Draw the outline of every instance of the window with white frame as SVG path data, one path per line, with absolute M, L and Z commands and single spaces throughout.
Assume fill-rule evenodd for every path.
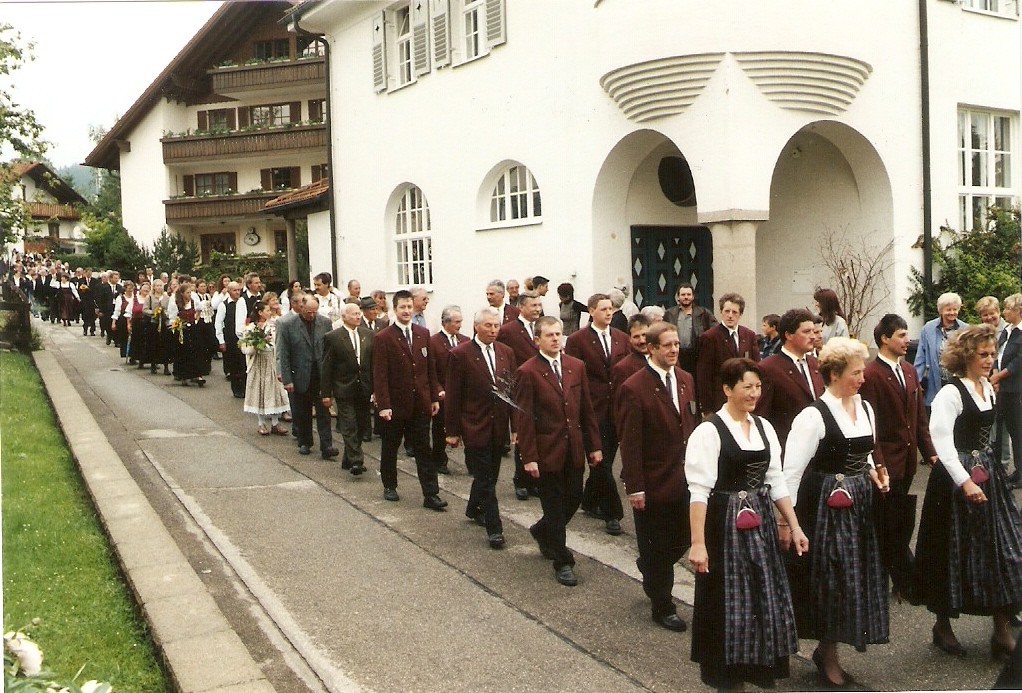
M 498 177 L 490 196 L 490 221 L 494 223 L 541 219 L 542 214 L 541 193 L 533 175 L 525 166 L 516 163 L 506 168 Z
M 450 13 L 451 20 L 453 64 L 457 65 L 487 55 L 493 47 L 502 44 L 506 41 L 505 12 L 505 0 L 444 0 Z M 437 28 L 434 21 L 434 42 L 437 42 L 436 32 Z
M 433 280 L 430 213 L 421 189 L 411 184 L 403 192 L 397 206 L 394 222 L 394 235 L 397 278 L 397 283 L 404 286 L 419 285 L 431 285 Z
M 1016 204 L 1015 192 L 1013 188 L 1013 167 L 1015 163 L 1013 142 L 1018 118 L 1010 114 L 962 108 L 958 113 L 958 168 L 960 229 L 966 230 L 984 226 L 987 222 L 987 210 L 992 206 L 1009 209 Z
M 394 18 L 396 46 L 396 73 L 398 85 L 402 86 L 411 82 L 413 77 L 412 48 L 411 11 L 408 5 L 397 9 L 394 14 Z
M 1012 16 L 1018 16 L 1018 0 L 960 0 L 960 3 L 963 8 L 1003 15 Z
M 373 20 L 373 78 L 376 91 L 380 92 L 398 89 L 415 82 L 417 78 L 430 72 L 429 27 L 429 6 L 420 0 L 413 2 L 404 1 L 378 14 Z
M 274 126 L 280 126 L 292 122 L 291 103 L 278 104 L 254 106 L 250 108 L 250 121 L 252 125 L 265 127 Z

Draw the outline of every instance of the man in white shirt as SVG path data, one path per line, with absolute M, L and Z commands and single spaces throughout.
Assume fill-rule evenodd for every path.
M 319 303 L 318 313 L 328 318 L 335 327 L 339 327 L 341 318 L 341 310 L 343 303 L 342 297 L 332 286 L 332 275 L 326 271 L 315 275 L 313 282 L 313 288 Z
M 336 399 L 337 425 L 343 438 L 344 450 L 341 468 L 348 469 L 354 477 L 365 472 L 362 444 L 371 430 L 370 405 L 372 365 L 373 331 L 361 325 L 362 313 L 356 304 L 345 304 L 341 312 L 342 326 L 330 332 L 324 337 L 320 384 L 323 407 L 329 407 Z

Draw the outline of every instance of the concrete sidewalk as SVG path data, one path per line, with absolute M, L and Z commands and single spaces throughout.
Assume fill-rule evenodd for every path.
M 487 548 L 484 531 L 462 515 L 469 484 L 459 450 L 451 453 L 453 474 L 440 479 L 450 512 L 439 514 L 423 509 L 412 462 L 401 461 L 400 503 L 383 502 L 375 459 L 366 460 L 371 473 L 353 479 L 334 462 L 298 456 L 292 438 L 257 436 L 254 420 L 231 395 L 217 364 L 206 388 L 180 387 L 170 378 L 126 367 L 99 338 L 82 338 L 74 328 L 44 325 L 47 351 L 36 355 L 44 381 L 113 543 L 177 685 L 184 691 L 554 691 L 699 690 L 698 669 L 689 660 L 690 638 L 654 627 L 637 577 L 631 519 L 626 516 L 624 537 L 607 537 L 601 522 L 578 515 L 570 525 L 569 543 L 578 556 L 579 588 L 560 587 L 525 529 L 540 513 L 538 501 L 516 502 L 507 477 L 498 484 L 508 549 L 498 552 Z M 892 605 L 892 644 L 859 654 L 842 647 L 844 667 L 873 687 L 893 690 L 974 688 L 994 679 L 997 669 L 983 654 L 951 662 L 927 645 L 930 616 L 907 605 Z M 988 637 L 989 619 L 963 618 L 955 626 L 961 640 L 978 654 Z M 803 690 L 816 686 L 811 663 L 796 657 L 782 689 Z M 679 567 L 676 596 L 691 600 L 691 575 Z M 376 441 L 368 446 L 371 457 L 379 452 Z

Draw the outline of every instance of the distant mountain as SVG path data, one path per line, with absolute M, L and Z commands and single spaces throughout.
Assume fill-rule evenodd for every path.
M 86 199 L 92 202 L 95 200 L 97 192 L 96 173 L 96 169 L 79 164 L 74 164 L 68 166 L 55 168 L 55 170 L 61 178 L 71 184 L 74 189 Z

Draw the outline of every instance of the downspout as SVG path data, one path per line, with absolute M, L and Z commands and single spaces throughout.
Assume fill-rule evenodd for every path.
M 335 190 L 333 185 L 332 126 L 331 81 L 331 51 L 329 43 L 324 34 L 318 34 L 304 30 L 299 25 L 297 15 L 291 20 L 296 34 L 322 39 L 325 54 L 326 106 L 327 167 L 327 171 L 330 181 L 328 200 L 330 235 L 331 272 L 335 286 L 339 284 L 340 280 L 338 273 L 336 223 L 334 199 Z
M 931 169 L 929 78 L 927 0 L 918 0 L 919 12 L 921 114 L 923 207 L 923 301 L 922 314 L 924 321 L 929 319 L 933 304 L 933 274 L 932 267 L 933 261 Z

